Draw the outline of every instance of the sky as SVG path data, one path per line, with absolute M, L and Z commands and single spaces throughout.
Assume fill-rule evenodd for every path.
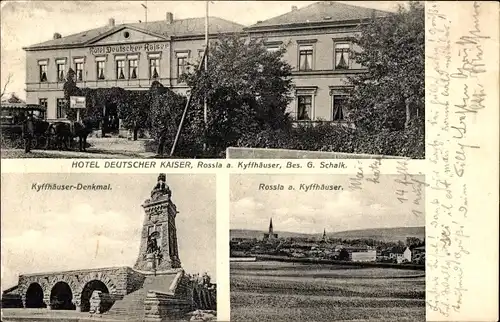
M 56 31 L 64 36 L 106 25 L 109 18 L 114 18 L 117 24 L 144 21 L 145 17 L 145 11 L 141 5 L 146 1 L 13 1 L 0 1 L 1 11 L 1 72 L 0 85 L 3 90 L 9 74 L 13 74 L 6 90 L 9 95 L 14 92 L 21 98 L 25 99 L 25 54 L 22 47 L 50 40 Z M 215 16 L 236 22 L 246 26 L 254 24 L 260 20 L 265 20 L 289 12 L 292 6 L 296 6 L 300 9 L 317 1 L 211 1 L 209 9 L 211 16 Z M 172 12 L 175 19 L 199 17 L 205 17 L 205 1 L 147 1 L 148 13 L 148 21 L 164 20 L 166 12 Z M 389 11 L 396 11 L 398 1 L 355 1 L 354 5 Z M 338 1 L 348 3 L 350 1 Z
M 396 190 L 400 189 L 402 185 L 394 181 L 400 177 L 392 175 L 381 175 L 378 185 L 365 181 L 363 190 L 355 190 L 349 189 L 349 182 L 352 175 L 232 175 L 230 179 L 231 192 L 230 201 L 230 229 L 246 229 L 267 231 L 270 219 L 272 216 L 274 230 L 302 233 L 321 234 L 325 228 L 328 233 L 351 230 L 378 228 L 425 226 L 424 199 L 416 206 L 410 202 L 418 197 L 409 189 L 407 195 L 409 202 L 402 203 L 397 199 Z M 345 190 L 333 191 L 314 191 L 306 192 L 297 190 L 300 183 L 307 184 L 315 183 L 329 185 L 342 185 Z M 267 185 L 283 184 L 286 190 L 278 191 L 258 190 L 261 183 Z M 413 214 L 412 209 L 421 211 L 423 215 L 417 216 Z M 291 191 L 287 190 L 288 185 L 293 185 L 297 188 Z
M 150 174 L 1 174 L 1 193 L 2 197 L 1 210 L 1 286 L 2 290 L 17 284 L 19 274 L 77 269 L 122 266 L 133 266 L 138 255 L 141 230 L 144 218 L 144 212 L 141 206 L 157 182 L 157 175 Z M 192 274 L 207 272 L 216 280 L 216 230 L 215 175 L 199 174 L 197 175 L 167 175 L 167 184 L 171 187 L 173 201 L 177 206 L 179 213 L 176 218 L 176 222 L 180 262 L 186 272 Z M 81 183 L 112 184 L 112 191 L 48 191 L 34 192 L 31 184 L 44 182 L 63 184 L 68 183 Z

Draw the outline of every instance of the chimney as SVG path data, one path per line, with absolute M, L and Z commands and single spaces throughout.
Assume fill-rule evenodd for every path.
M 110 18 L 108 21 L 108 26 L 110 27 L 114 27 L 115 25 L 115 20 L 114 18 Z
M 62 37 L 61 34 L 56 32 L 56 33 L 53 34 L 53 39 L 60 39 Z
M 166 20 L 167 24 L 169 24 L 173 23 L 173 13 L 169 12 L 167 12 L 166 15 Z
M 291 9 L 291 11 L 295 11 L 299 9 L 298 8 L 297 6 L 292 6 Z

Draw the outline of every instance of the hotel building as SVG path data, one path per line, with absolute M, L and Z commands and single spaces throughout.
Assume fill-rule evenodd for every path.
M 179 75 L 185 72 L 188 64 L 197 62 L 204 51 L 205 18 L 196 18 L 175 20 L 172 13 L 166 13 L 165 20 L 145 23 L 137 23 L 116 25 L 114 19 L 110 19 L 106 26 L 63 37 L 57 32 L 51 40 L 24 48 L 26 52 L 26 95 L 28 104 L 38 104 L 47 107 L 47 119 L 65 119 L 63 86 L 69 67 L 75 71 L 77 87 L 100 88 L 119 87 L 131 90 L 147 90 L 153 81 L 157 80 L 174 91 L 185 94 L 189 87 L 178 81 Z M 344 118 L 343 106 L 346 96 L 346 77 L 364 71 L 360 65 L 350 59 L 349 52 L 353 49 L 351 41 L 359 24 L 374 16 L 387 16 L 387 12 L 333 2 L 319 2 L 300 9 L 294 6 L 289 12 L 248 27 L 216 17 L 209 17 L 209 38 L 214 39 L 221 34 L 242 33 L 249 37 L 262 38 L 268 50 L 277 50 L 282 46 L 287 47 L 283 58 L 293 67 L 294 99 L 288 108 L 295 121 L 323 120 L 341 122 Z M 106 115 L 116 114 L 116 106 L 106 104 Z

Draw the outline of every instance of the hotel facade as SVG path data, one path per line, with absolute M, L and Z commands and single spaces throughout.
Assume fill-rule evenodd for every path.
M 24 48 L 26 52 L 26 99 L 28 104 L 38 104 L 47 107 L 46 117 L 50 120 L 66 118 L 63 86 L 69 69 L 74 69 L 77 86 L 81 88 L 102 88 L 119 87 L 130 90 L 147 90 L 155 79 L 180 94 L 186 94 L 189 88 L 178 80 L 181 74 L 189 71 L 188 65 L 198 62 L 203 54 L 205 41 L 205 18 L 195 18 L 175 20 L 172 13 L 167 13 L 164 21 L 115 25 L 114 19 L 110 19 L 105 26 L 64 37 L 57 32 L 51 40 Z M 294 6 L 289 12 L 248 27 L 216 17 L 209 17 L 209 38 L 214 39 L 220 35 L 238 33 L 250 37 L 262 39 L 269 51 L 276 50 L 283 46 L 287 49 L 283 58 L 293 67 L 294 98 L 289 107 L 289 111 L 295 121 L 313 121 L 322 120 L 340 122 L 344 120 L 344 104 L 348 88 L 345 82 L 348 75 L 365 72 L 363 67 L 351 60 L 349 54 L 353 49 L 352 40 L 360 23 L 374 16 L 384 16 L 386 12 L 333 2 L 319 2 L 300 9 Z M 106 104 L 104 115 L 117 114 L 116 106 Z

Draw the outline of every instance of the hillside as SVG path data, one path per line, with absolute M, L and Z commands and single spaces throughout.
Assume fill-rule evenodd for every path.
M 351 239 L 364 238 L 371 238 L 379 240 L 390 241 L 399 241 L 397 240 L 405 241 L 407 237 L 416 237 L 420 239 L 425 239 L 425 229 L 424 225 L 419 227 L 402 227 L 384 228 L 380 228 L 357 230 L 344 231 L 328 234 L 327 233 L 328 237 L 335 238 L 347 238 Z
M 231 229 L 230 232 L 230 238 L 254 238 L 261 239 L 263 238 L 263 234 L 268 231 L 251 230 L 239 229 Z M 289 238 L 290 237 L 302 237 L 307 238 L 313 237 L 317 236 L 313 234 L 309 234 L 290 232 L 279 231 L 275 231 L 273 232 L 277 233 L 279 237 Z
M 347 239 L 370 238 L 386 241 L 396 241 L 400 240 L 404 242 L 407 237 L 416 237 L 421 239 L 425 239 L 425 226 L 419 227 L 404 227 L 382 228 L 355 230 L 346 231 L 331 233 L 327 233 L 327 236 L 331 238 L 343 238 Z M 266 231 L 238 229 L 230 229 L 230 238 L 253 238 L 262 239 L 263 235 Z M 295 237 L 303 237 L 308 238 L 321 237 L 322 234 L 310 234 L 290 232 L 275 231 L 279 236 L 284 238 Z

